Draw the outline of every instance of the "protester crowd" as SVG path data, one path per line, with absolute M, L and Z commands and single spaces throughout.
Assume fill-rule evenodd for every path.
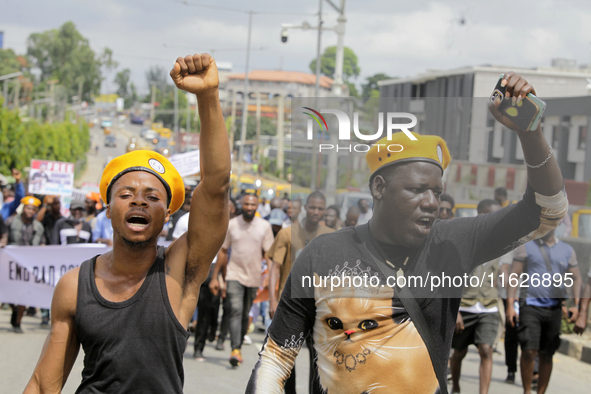
M 536 138 L 521 134 L 525 158 L 538 165 L 528 164 L 528 187 L 522 200 L 511 207 L 505 190 L 497 189 L 493 198 L 478 202 L 476 218 L 454 218 L 454 199 L 443 193 L 442 175 L 452 158 L 442 137 L 412 134 L 422 142 L 396 156 L 378 148 L 407 139 L 403 132 L 381 140 L 367 153 L 373 204 L 364 198 L 347 210 L 343 223 L 339 206 L 328 206 L 321 191 L 314 191 L 303 201 L 290 201 L 288 194 L 268 201 L 246 192 L 227 202 L 231 166 L 222 113 L 218 101 L 216 68 L 209 54 L 178 58 L 170 75 L 178 87 L 198 95 L 206 138 L 202 138 L 202 184 L 197 190 L 186 186 L 172 165 L 163 157 L 147 151 L 135 151 L 115 159 L 105 168 L 100 185 L 101 194 L 89 193 L 84 200 L 70 201 L 67 217 L 62 215 L 60 197 L 28 195 L 18 170 L 12 170 L 13 184 L 3 186 L 0 231 L 2 245 L 28 246 L 59 245 L 98 242 L 115 248 L 88 261 L 61 277 L 55 292 L 54 326 L 27 389 L 34 393 L 55 384 L 59 391 L 82 345 L 86 355 L 82 387 L 92 387 L 89 392 L 130 392 L 144 386 L 159 392 L 183 392 L 182 360 L 188 334 L 187 325 L 194 331 L 194 360 L 206 362 L 205 342 L 216 342 L 215 350 L 226 351 L 234 369 L 243 363 L 242 346 L 252 342 L 248 335 L 261 322 L 266 338 L 246 389 L 246 393 L 296 392 L 295 358 L 305 342 L 310 354 L 309 392 L 370 392 L 379 387 L 407 392 L 446 392 L 445 369 L 447 363 L 453 393 L 460 393 L 461 364 L 470 345 L 476 344 L 480 358 L 480 393 L 488 393 L 493 366 L 492 355 L 504 328 L 507 384 L 515 383 L 519 344 L 521 348 L 520 369 L 524 392 L 529 393 L 534 383 L 541 394 L 548 386 L 563 320 L 581 334 L 586 328 L 591 291 L 591 271 L 584 282 L 573 247 L 555 237 L 555 230 L 569 209 L 559 168 L 539 129 Z M 444 267 L 459 275 L 494 279 L 474 286 L 471 279 L 450 291 L 451 296 L 423 298 L 401 285 L 376 288 L 340 285 L 333 291 L 319 285 L 300 290 L 289 277 L 373 276 L 382 284 L 385 278 L 436 272 Z M 520 77 L 510 72 L 502 78 L 520 98 L 534 89 Z M 11 323 L 15 333 L 23 333 L 21 322 L 28 306 L 12 305 Z M 517 132 L 525 132 L 498 113 L 498 107 L 489 107 L 496 120 Z M 121 307 L 139 301 L 137 309 L 107 308 L 104 304 Z M 41 311 L 43 327 L 49 325 L 49 311 Z M 136 279 L 130 286 L 116 286 L 135 275 Z M 103 209 L 107 204 L 117 234 Z M 146 362 L 146 368 L 138 368 L 129 361 Z M 150 336 L 139 326 L 148 321 Z M 358 346 L 362 341 L 381 345 Z M 156 216 L 153 227 L 148 210 Z M 81 308 L 71 302 L 77 295 Z M 152 288 L 140 302 L 144 289 Z
M 492 287 L 466 288 L 460 305 L 452 347 L 448 376 L 452 383 L 452 392 L 460 392 L 461 364 L 470 344 L 475 345 L 481 358 L 480 377 L 480 393 L 486 393 L 490 384 L 493 364 L 492 355 L 499 343 L 499 338 L 504 336 L 504 349 L 507 372 L 506 383 L 514 384 L 517 371 L 519 347 L 521 345 L 521 370 L 524 386 L 547 388 L 552 365 L 552 356 L 559 346 L 561 323 L 573 323 L 576 332 L 584 332 L 591 289 L 591 270 L 585 283 L 579 271 L 575 252 L 571 246 L 555 237 L 552 230 L 547 236 L 531 242 L 504 256 L 484 264 L 471 273 L 476 276 L 491 275 L 498 279 Z M 190 327 L 194 334 L 194 358 L 202 363 L 208 358 L 204 352 L 206 341 L 216 342 L 215 350 L 226 350 L 225 341 L 230 338 L 230 364 L 237 367 L 243 362 L 241 347 L 252 343 L 249 334 L 260 320 L 259 330 L 266 330 L 275 312 L 293 261 L 310 241 L 318 235 L 366 223 L 372 216 L 371 204 L 364 198 L 348 209 L 344 222 L 340 218 L 340 207 L 333 205 L 326 207 L 326 197 L 317 190 L 304 201 L 276 197 L 268 201 L 253 194 L 244 193 L 231 201 L 229 230 L 222 249 L 212 264 L 208 278 L 202 285 L 197 309 Z M 113 231 L 99 193 L 89 192 L 84 200 L 75 200 L 70 203 L 68 216 L 64 216 L 59 196 L 30 195 L 25 190 L 20 172 L 13 169 L 14 183 L 9 184 L 1 177 L 2 201 L 0 220 L 0 245 L 33 246 L 99 242 L 112 247 Z M 583 294 L 575 290 L 567 304 L 565 293 L 556 299 L 553 294 L 519 294 L 519 288 L 509 286 L 509 275 L 524 273 L 572 274 L 575 289 L 584 287 Z M 161 233 L 162 241 L 174 241 L 188 230 L 192 188 L 186 185 L 184 204 L 171 217 Z M 486 214 L 508 205 L 506 189 L 500 188 L 495 191 L 494 198 L 482 200 L 478 205 L 478 214 Z M 11 324 L 15 333 L 23 333 L 21 322 L 24 315 L 34 316 L 37 312 L 34 306 L 10 305 L 12 309 Z M 454 219 L 454 199 L 444 193 L 440 198 L 439 220 Z M 311 340 L 308 336 L 307 342 L 310 353 L 310 392 L 321 392 L 313 362 L 316 357 Z M 295 393 L 295 367 L 284 387 L 287 393 Z M 49 327 L 49 311 L 41 308 L 41 326 Z

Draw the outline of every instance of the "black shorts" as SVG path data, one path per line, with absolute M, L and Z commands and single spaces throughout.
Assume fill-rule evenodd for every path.
M 497 312 L 491 313 L 478 313 L 460 312 L 464 322 L 464 330 L 459 333 L 454 333 L 452 344 L 452 348 L 456 350 L 464 350 L 471 344 L 486 344 L 493 346 L 495 340 L 497 335 L 499 323 L 499 316 Z
M 560 337 L 562 314 L 561 305 L 550 307 L 539 307 L 525 304 L 524 302 L 520 302 L 519 320 L 518 329 L 518 337 L 522 350 L 534 350 L 549 356 L 553 355 L 560 345 Z

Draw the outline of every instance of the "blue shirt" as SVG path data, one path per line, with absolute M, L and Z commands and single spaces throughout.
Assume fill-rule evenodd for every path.
M 100 238 L 109 239 L 113 240 L 113 230 L 111 220 L 106 217 L 106 210 L 102 212 L 97 216 L 97 221 L 94 229 L 92 232 L 92 239 L 96 242 Z
M 565 274 L 568 269 L 578 265 L 574 249 L 568 243 L 557 240 L 555 244 L 551 246 L 546 245 L 541 239 L 528 242 L 515 250 L 514 260 L 524 262 L 524 271 L 527 275 L 527 279 L 521 287 L 521 298 L 526 298 L 526 304 L 541 307 L 551 307 L 559 304 L 562 300 L 556 297 L 563 297 L 565 288 L 564 284 Z M 562 287 L 558 288 L 554 287 L 554 281 L 550 278 L 551 283 L 547 280 L 543 282 L 543 274 L 559 274 L 563 277 Z M 552 272 L 549 272 L 543 255 L 540 248 L 544 248 L 551 264 Z M 535 281 L 536 286 L 532 286 L 532 275 L 535 275 Z
M 0 213 L 5 221 L 16 211 L 16 210 L 20 204 L 21 199 L 25 196 L 25 192 L 23 184 L 20 182 L 16 183 L 14 200 L 12 202 L 3 204 Z

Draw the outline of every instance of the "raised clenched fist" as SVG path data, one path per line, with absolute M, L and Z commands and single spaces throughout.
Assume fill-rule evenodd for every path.
M 202 54 L 196 54 L 178 58 L 170 72 L 171 77 L 178 88 L 191 93 L 198 95 L 205 92 L 217 89 L 219 84 L 218 71 L 214 60 L 211 55 L 206 53 Z

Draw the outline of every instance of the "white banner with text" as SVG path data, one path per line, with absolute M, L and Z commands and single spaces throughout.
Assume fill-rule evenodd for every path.
M 10 246 L 0 249 L 0 302 L 50 309 L 51 301 L 55 286 L 61 277 L 69 270 L 79 266 L 86 260 L 106 252 L 112 248 L 102 244 L 82 244 L 78 245 L 32 246 Z

